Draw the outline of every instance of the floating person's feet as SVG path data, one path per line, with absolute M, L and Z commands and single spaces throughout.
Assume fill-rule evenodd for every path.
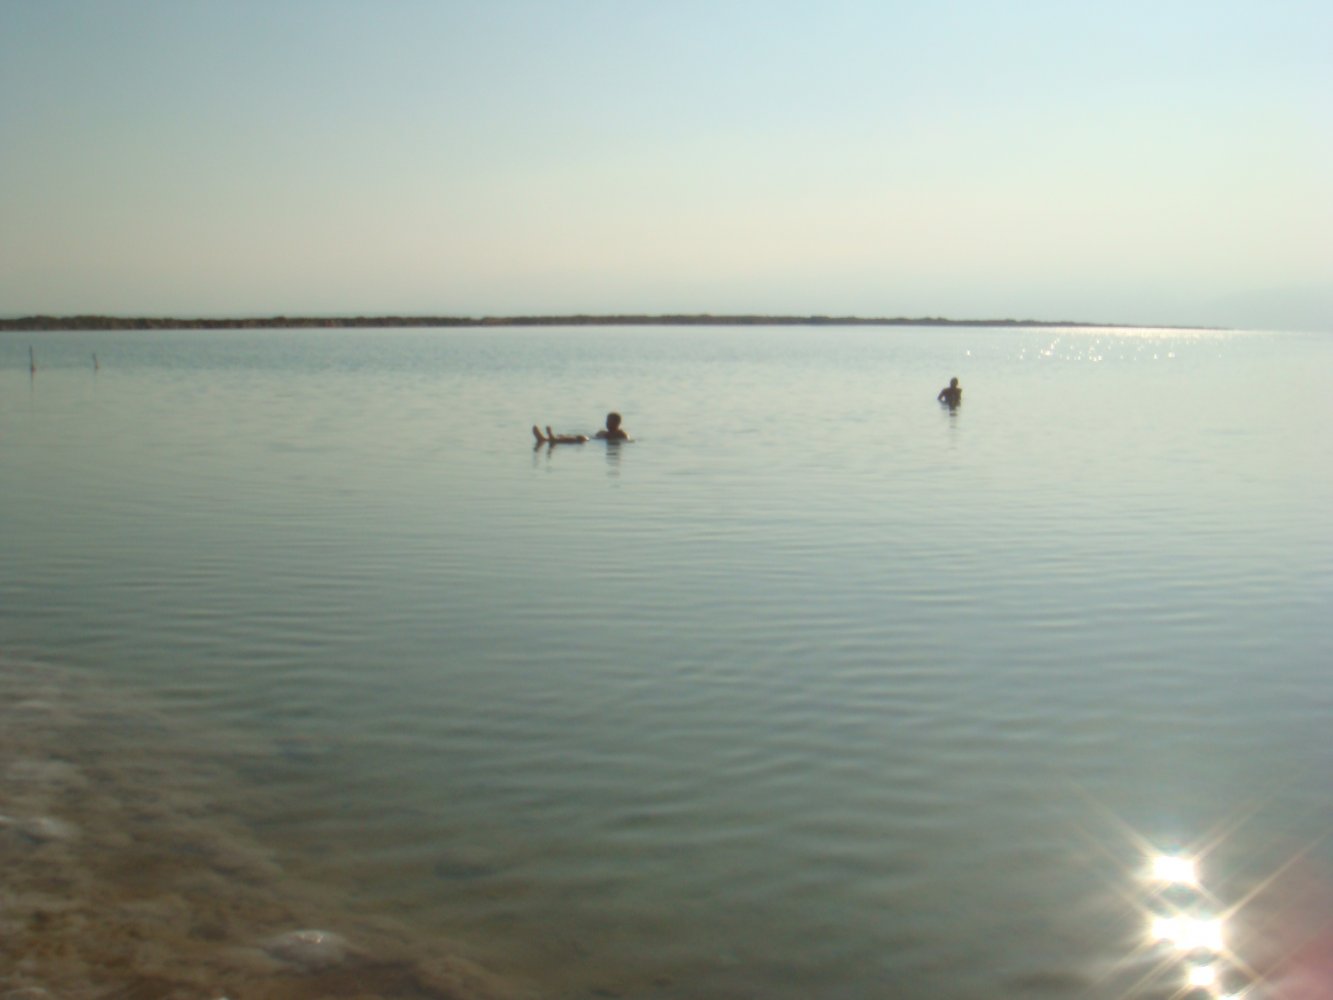
M 545 444 L 550 445 L 559 444 L 578 444 L 585 443 L 590 439 L 584 435 L 561 435 L 557 436 L 549 425 L 545 429 L 544 437 L 538 425 L 533 425 L 532 430 L 538 446 Z

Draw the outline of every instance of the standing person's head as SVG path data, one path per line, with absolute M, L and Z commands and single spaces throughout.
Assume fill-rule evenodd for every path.
M 608 430 L 614 431 L 619 429 L 622 420 L 621 415 L 617 412 L 609 412 L 606 417 L 606 426 Z
M 957 388 L 958 386 L 959 380 L 956 376 L 950 379 L 950 388 Z

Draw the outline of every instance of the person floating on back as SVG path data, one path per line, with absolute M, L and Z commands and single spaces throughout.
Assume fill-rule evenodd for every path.
M 585 435 L 556 435 L 548 424 L 544 435 L 538 425 L 533 425 L 532 430 L 537 446 L 544 444 L 550 445 L 559 444 L 584 444 L 590 439 Z M 599 440 L 612 441 L 630 441 L 629 435 L 621 427 L 622 418 L 618 412 L 612 412 L 606 416 L 606 428 L 597 432 L 594 437 Z
M 545 436 L 535 423 L 531 429 L 538 446 L 545 444 L 551 445 L 558 444 L 578 444 L 585 443 L 590 439 L 585 435 L 556 435 L 548 424 L 545 430 Z
M 950 380 L 950 384 L 939 392 L 937 397 L 938 401 L 946 404 L 952 409 L 958 407 L 961 402 L 962 390 L 959 384 L 959 379 L 955 377 Z
M 621 427 L 622 418 L 618 412 L 607 413 L 606 422 L 606 428 L 596 433 L 595 437 L 600 440 L 613 441 L 630 441 L 629 435 Z

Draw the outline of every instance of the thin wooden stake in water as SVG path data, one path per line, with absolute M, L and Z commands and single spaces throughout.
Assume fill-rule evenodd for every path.
M 94 371 L 96 372 L 100 370 L 100 367 L 96 353 L 95 352 L 92 354 L 92 358 L 94 366 Z
M 35 357 L 33 348 L 30 344 L 30 375 L 35 375 L 36 370 Z

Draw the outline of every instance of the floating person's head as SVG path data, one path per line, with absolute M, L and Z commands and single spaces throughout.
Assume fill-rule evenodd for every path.
M 621 415 L 617 412 L 609 412 L 606 417 L 606 428 L 613 431 L 618 429 L 622 421 Z

